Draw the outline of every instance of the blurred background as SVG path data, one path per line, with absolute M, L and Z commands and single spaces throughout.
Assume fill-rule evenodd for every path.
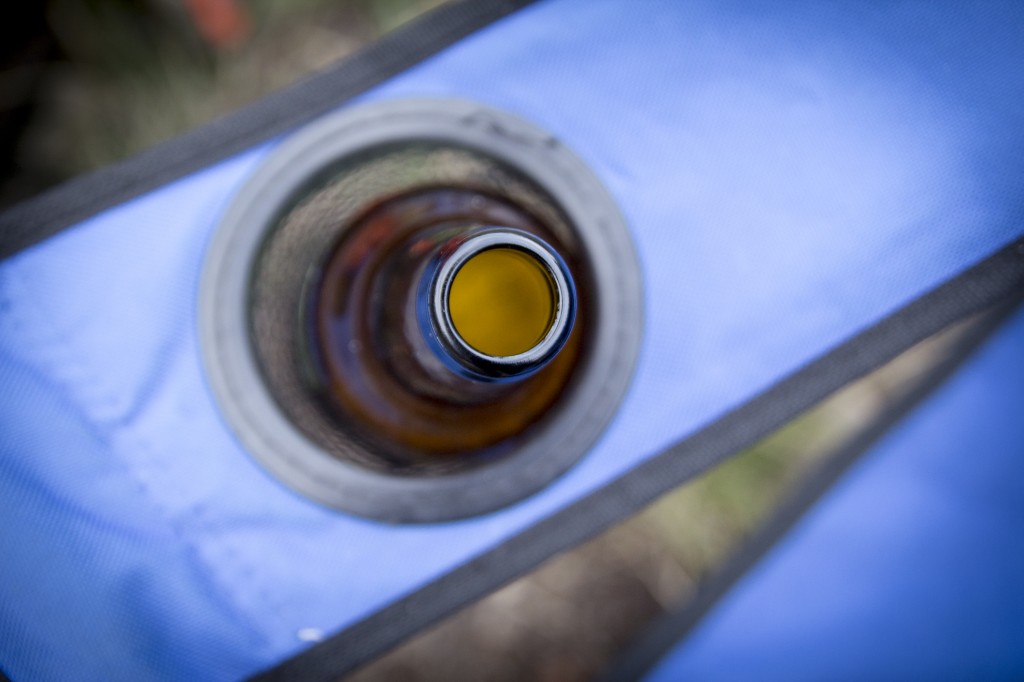
M 4 207 L 68 178 L 119 159 L 209 121 L 338 60 L 386 32 L 442 3 L 436 0 L 84 0 L 32 0 L 7 13 L 0 27 L 0 205 Z
M 63 180 L 124 157 L 239 108 L 269 92 L 338 61 L 374 39 L 442 3 L 436 0 L 50 0 L 24 3 L 0 25 L 0 164 L 0 208 L 35 194 Z M 850 387 L 764 442 L 584 545 L 558 557 L 393 651 L 353 676 L 358 680 L 586 680 L 597 674 L 658 616 L 691 596 L 702 580 L 713 573 L 824 455 L 878 415 L 949 342 L 948 336 L 921 345 L 870 377 Z

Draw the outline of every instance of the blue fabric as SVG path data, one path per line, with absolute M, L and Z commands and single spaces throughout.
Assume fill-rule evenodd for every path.
M 802 4 L 587 0 L 547 0 L 497 23 L 367 94 L 362 100 L 431 95 L 469 98 L 518 113 L 557 135 L 589 163 L 618 200 L 633 229 L 646 281 L 646 328 L 636 381 L 611 428 L 584 461 L 542 493 L 501 512 L 462 522 L 424 527 L 390 527 L 322 509 L 292 493 L 258 468 L 223 424 L 202 374 L 195 324 L 197 278 L 206 245 L 230 197 L 275 144 L 268 143 L 117 207 L 0 264 L 0 554 L 0 666 L 19 679 L 141 679 L 231 678 L 255 671 L 307 646 L 298 633 L 309 627 L 331 632 L 358 620 L 619 476 L 1021 234 L 1024 202 L 1024 6 L 1017 4 Z
M 903 424 L 879 443 L 750 574 L 738 584 L 685 642 L 667 656 L 647 678 L 651 682 L 683 680 L 1021 680 L 1024 676 L 1024 443 L 1024 316 L 1022 312 L 987 348 Z

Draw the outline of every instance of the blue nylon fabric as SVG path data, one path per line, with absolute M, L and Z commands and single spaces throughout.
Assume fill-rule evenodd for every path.
M 769 555 L 730 592 L 684 643 L 668 654 L 646 679 L 652 682 L 675 680 L 906 680 L 1021 679 L 1024 675 L 1024 542 L 1024 418 L 1024 313 L 1020 315 L 946 386 L 861 460 L 856 466 Z
M 1021 234 L 1024 164 L 1024 47 L 1021 5 L 926 3 L 878 7 L 856 4 L 624 3 L 607 0 L 548 0 L 499 22 L 361 97 L 361 101 L 408 96 L 459 96 L 516 112 L 554 133 L 588 162 L 618 200 L 633 230 L 646 282 L 646 328 L 636 380 L 613 425 L 582 463 L 542 493 L 508 509 L 472 520 L 424 527 L 392 527 L 339 514 L 307 502 L 270 478 L 247 456 L 220 418 L 202 373 L 195 323 L 197 281 L 205 246 L 233 193 L 276 143 L 268 143 L 110 210 L 0 264 L 0 475 L 9 494 L 1 497 L 0 666 L 17 679 L 184 679 L 200 667 L 214 680 L 249 674 L 303 648 L 300 629 L 335 630 L 353 623 L 615 478 Z M 102 656 L 84 626 L 105 632 Z

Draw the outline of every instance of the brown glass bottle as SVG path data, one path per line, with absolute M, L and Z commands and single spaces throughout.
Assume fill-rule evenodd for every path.
M 489 457 L 514 446 L 562 392 L 579 355 L 578 312 L 573 272 L 560 255 L 560 245 L 542 222 L 505 200 L 466 188 L 425 189 L 383 201 L 352 224 L 307 288 L 306 353 L 312 380 L 325 406 L 378 451 L 386 451 L 393 462 L 414 464 L 426 459 L 466 456 Z

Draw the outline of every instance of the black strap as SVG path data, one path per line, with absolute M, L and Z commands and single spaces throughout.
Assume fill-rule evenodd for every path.
M 1015 302 L 1002 305 L 976 319 L 941 360 L 888 405 L 884 413 L 854 436 L 839 445 L 816 466 L 787 498 L 732 556 L 720 570 L 701 584 L 696 594 L 656 622 L 615 663 L 600 679 L 604 682 L 626 682 L 642 679 L 701 622 L 722 597 L 768 553 L 862 455 L 870 451 L 875 444 L 959 369 L 1019 306 Z
M 910 347 L 957 322 L 1014 299 L 1024 288 L 1024 239 L 1006 247 L 809 364 L 705 428 L 655 456 L 622 477 L 548 517 L 491 550 L 289 660 L 250 679 L 265 682 L 283 680 L 332 681 L 370 661 L 413 634 L 535 568 L 547 558 L 590 539 L 612 525 L 642 510 L 650 502 L 736 453 L 745 450 L 848 383 L 873 371 Z
M 0 261 L 94 215 L 292 129 L 327 112 L 343 102 L 404 71 L 472 33 L 533 2 L 529 0 L 462 0 L 445 5 L 389 34 L 334 67 L 273 94 L 241 110 L 126 159 L 69 181 L 0 213 Z

